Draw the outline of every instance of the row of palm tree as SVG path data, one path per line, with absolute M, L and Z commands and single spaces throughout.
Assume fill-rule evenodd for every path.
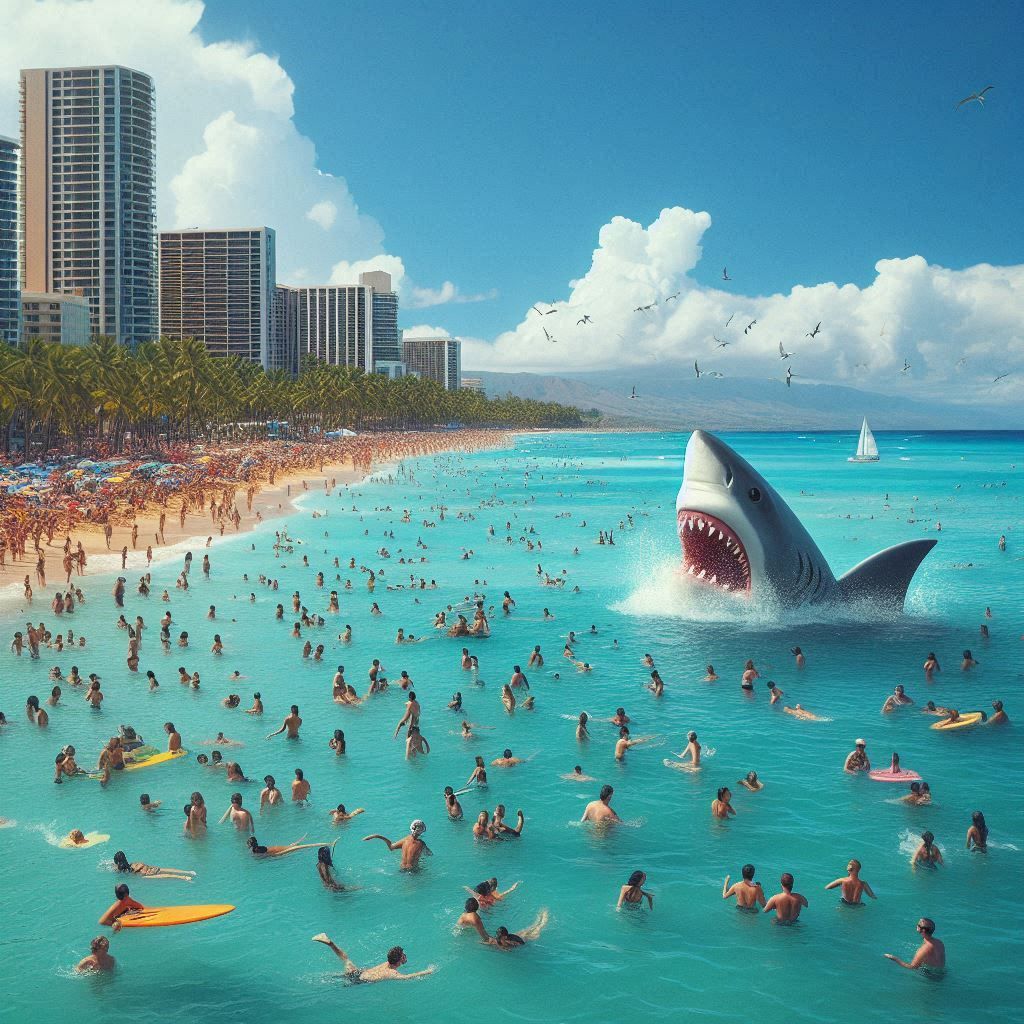
M 296 378 L 235 358 L 212 357 L 196 339 L 175 340 L 164 338 L 129 349 L 108 338 L 98 338 L 85 347 L 66 346 L 35 339 L 19 347 L 0 346 L 0 444 L 5 452 L 20 441 L 26 456 L 55 449 L 81 452 L 98 441 L 112 451 L 122 451 L 127 441 L 154 447 L 203 439 L 267 437 L 269 423 L 287 423 L 287 436 L 307 438 L 345 427 L 356 431 L 423 428 L 455 423 L 466 426 L 579 427 L 581 414 L 574 408 L 510 396 L 492 399 L 470 390 L 447 391 L 437 382 L 410 377 L 393 380 L 352 367 L 334 366 L 313 360 L 305 362 Z

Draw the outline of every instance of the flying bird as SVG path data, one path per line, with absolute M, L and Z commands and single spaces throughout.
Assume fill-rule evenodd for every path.
M 720 372 L 716 371 L 704 371 L 705 375 L 713 378 L 714 379 L 724 379 L 724 375 Z
M 757 322 L 755 318 L 755 320 L 751 321 L 744 330 L 744 334 L 747 334 Z
M 820 332 L 821 328 L 821 322 L 818 323 L 812 332 L 808 332 L 804 337 L 809 337 L 813 339 Z
M 967 357 L 961 357 L 956 364 L 956 368 L 961 368 L 965 365 L 967 361 Z
M 668 302 L 677 299 L 681 292 L 677 291 L 677 292 L 673 294 L 666 297 L 663 301 Z
M 699 380 L 702 374 L 702 372 L 699 367 L 698 363 L 695 359 L 694 366 L 695 374 L 697 379 Z
M 535 305 L 533 305 L 531 309 L 539 314 L 537 315 L 544 315 L 542 311 Z
M 905 359 L 904 365 L 900 372 L 905 375 L 909 370 L 911 368 L 911 364 Z
M 985 93 L 993 88 L 992 84 L 985 87 L 985 88 L 978 92 L 973 93 L 963 99 L 957 104 L 955 109 L 959 109 L 963 105 L 973 101 L 976 101 L 983 106 L 985 101 Z
M 1011 374 L 1008 372 L 998 376 L 993 380 L 993 384 L 997 383 L 1002 380 L 1008 377 Z
M 726 322 L 724 326 L 728 327 L 731 322 L 731 320 L 735 317 L 735 313 L 733 313 Z
M 585 314 L 581 319 L 577 321 L 577 325 L 584 325 L 593 323 L 593 322 L 590 316 Z
M 887 321 L 883 321 L 883 324 L 879 333 L 879 337 L 880 337 L 884 336 L 886 327 Z
M 787 388 L 791 387 L 791 381 L 794 375 L 791 368 L 787 368 L 787 373 L 785 379 Z
M 645 312 L 650 310 L 658 303 L 653 302 L 643 306 L 639 306 L 634 309 L 634 312 Z
M 780 359 L 785 360 L 791 357 L 792 353 L 785 350 L 782 342 L 780 340 L 779 345 L 779 351 Z
M 731 281 L 732 279 L 728 274 L 727 267 L 723 267 L 722 276 L 723 281 Z
M 634 384 L 633 386 L 631 395 L 628 397 L 632 400 L 633 400 L 637 399 L 636 388 Z
M 713 337 L 718 346 L 715 347 L 723 348 L 729 345 L 731 343 L 728 341 L 724 341 L 720 339 L 713 335 Z
M 548 332 L 546 328 L 541 328 L 543 329 L 546 340 L 550 342 L 557 342 L 557 340 Z

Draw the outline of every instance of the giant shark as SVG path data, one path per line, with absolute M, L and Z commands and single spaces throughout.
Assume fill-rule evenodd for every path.
M 683 567 L 689 578 L 732 593 L 776 600 L 782 607 L 860 602 L 902 611 L 910 581 L 924 558 L 936 542 L 933 538 L 905 542 L 878 552 L 836 579 L 821 551 L 783 498 L 751 465 L 717 437 L 698 429 L 692 435 L 686 447 L 683 482 L 677 500 L 677 524 L 683 552 Z

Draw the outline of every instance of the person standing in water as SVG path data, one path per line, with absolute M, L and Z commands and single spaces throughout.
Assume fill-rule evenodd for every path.
M 931 918 L 921 918 L 916 925 L 916 929 L 920 936 L 922 943 L 909 963 L 902 960 L 890 952 L 883 955 L 905 969 L 916 970 L 923 968 L 938 971 L 944 969 L 946 960 L 944 943 L 934 937 L 935 923 Z
M 841 887 L 842 891 L 841 902 L 848 906 L 862 906 L 861 894 L 866 893 L 872 900 L 877 898 L 868 883 L 860 878 L 861 863 L 855 859 L 851 859 L 847 865 L 847 876 L 835 880 L 825 886 L 826 891 Z
M 765 913 L 776 912 L 776 923 L 788 925 L 798 920 L 802 908 L 808 907 L 808 902 L 805 897 L 792 891 L 795 883 L 792 874 L 786 872 L 779 879 L 783 891 L 770 898 L 763 908 Z
M 730 886 L 730 875 L 726 876 L 723 883 L 722 898 L 727 900 L 735 895 L 737 909 L 748 911 L 755 911 L 758 904 L 763 908 L 767 903 L 760 883 L 754 880 L 755 868 L 754 864 L 745 864 L 741 870 L 742 880 Z

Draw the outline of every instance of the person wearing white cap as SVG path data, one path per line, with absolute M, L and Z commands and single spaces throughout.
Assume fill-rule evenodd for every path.
M 866 741 L 859 737 L 855 742 L 855 749 L 847 757 L 844 765 L 844 769 L 847 773 L 854 774 L 861 771 L 866 772 L 870 771 L 870 762 L 866 753 Z
M 402 855 L 400 870 L 407 871 L 416 870 L 424 853 L 432 857 L 432 852 L 427 845 L 420 837 L 426 830 L 426 825 L 421 819 L 415 819 L 409 825 L 409 835 L 394 843 L 383 835 L 375 834 L 364 837 L 364 841 L 376 839 L 384 841 L 391 851 L 401 851 Z

